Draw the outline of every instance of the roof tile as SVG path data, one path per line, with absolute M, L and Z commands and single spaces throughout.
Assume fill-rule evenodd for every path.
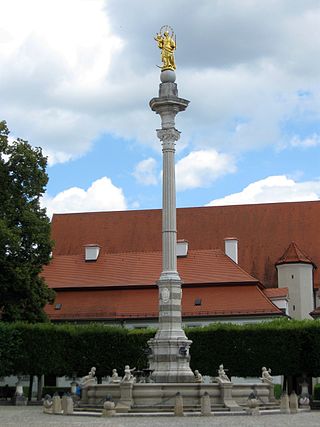
M 224 206 L 183 208 L 177 209 L 177 219 L 178 239 L 188 240 L 190 249 L 224 249 L 224 237 L 235 236 L 239 242 L 239 265 L 253 276 L 257 278 L 268 287 L 277 287 L 277 273 L 274 267 L 276 262 L 286 249 L 291 241 L 295 241 L 301 248 L 308 248 L 308 252 L 314 263 L 320 265 L 320 201 L 304 202 L 276 203 L 233 206 Z M 83 244 L 98 243 L 101 247 L 100 256 L 104 253 L 143 252 L 161 251 L 161 210 L 138 210 L 136 211 L 84 213 L 66 214 L 57 214 L 53 216 L 52 227 L 52 236 L 56 243 L 53 255 L 81 255 L 83 250 Z M 320 269 L 315 271 L 314 279 L 317 288 L 320 283 Z
M 162 268 L 162 253 L 156 252 L 104 253 L 98 257 L 97 261 L 91 262 L 86 262 L 83 255 L 65 255 L 55 256 L 50 264 L 43 269 L 43 275 L 49 287 L 56 289 L 67 288 L 104 287 L 142 285 L 154 285 L 160 276 Z M 258 281 L 243 270 L 220 250 L 189 250 L 188 257 L 177 258 L 178 270 L 182 281 L 187 284 L 202 283 L 257 283 Z
M 291 242 L 290 244 L 284 253 L 278 260 L 276 263 L 276 265 L 292 263 L 304 263 L 311 264 L 315 266 L 311 259 L 306 255 L 303 252 L 298 246 L 295 242 Z
M 97 290 L 73 291 L 58 291 L 56 302 L 46 306 L 46 311 L 52 320 L 109 319 L 158 318 L 158 290 L 155 288 L 117 290 L 108 288 Z M 240 293 L 238 286 L 195 286 L 183 289 L 182 306 L 182 316 L 187 317 L 208 316 L 212 317 L 219 316 L 273 315 L 281 315 L 282 313 L 264 294 L 257 285 L 243 285 Z M 195 299 L 201 299 L 201 305 L 195 305 Z M 55 310 L 55 304 L 61 304 L 61 309 Z

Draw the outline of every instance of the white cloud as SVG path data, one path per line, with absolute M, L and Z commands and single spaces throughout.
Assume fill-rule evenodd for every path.
M 226 154 L 220 153 L 214 150 L 200 150 L 198 151 L 194 151 L 190 153 L 185 157 L 179 160 L 176 165 L 176 178 L 177 190 L 179 191 L 196 188 L 209 186 L 212 182 L 221 176 L 226 174 L 235 172 L 236 170 L 234 159 L 230 156 Z
M 293 147 L 298 147 L 307 148 L 314 147 L 320 145 L 320 135 L 315 133 L 310 136 L 305 138 L 300 138 L 299 136 L 295 136 L 291 139 L 290 144 Z
M 318 0 L 299 1 L 235 0 L 217 2 L 203 0 L 197 4 L 196 13 L 186 13 L 181 21 L 181 9 L 194 6 L 191 0 L 151 2 L 147 0 L 67 0 L 11 0 L 2 7 L 0 29 L 0 109 L 5 112 L 10 129 L 16 134 L 43 148 L 50 155 L 50 163 L 64 162 L 86 153 L 95 139 L 106 133 L 156 146 L 154 130 L 159 126 L 159 118 L 148 109 L 148 100 L 157 94 L 159 74 L 155 64 L 159 63 L 160 52 L 152 38 L 162 22 L 170 21 L 178 36 L 177 63 L 177 79 L 180 95 L 193 101 L 183 116 L 181 128 L 184 139 L 192 141 L 196 150 L 213 148 L 230 152 L 247 150 L 257 146 L 276 145 L 290 139 L 285 130 L 298 117 L 309 114 L 313 117 L 320 117 L 320 93 L 318 87 L 318 78 L 320 71 L 320 45 L 313 41 L 319 39 L 320 6 Z M 312 95 L 308 101 L 296 95 L 299 90 L 309 91 Z
M 158 182 L 158 178 L 156 172 L 157 167 L 157 163 L 155 159 L 153 158 L 150 158 L 143 160 L 137 164 L 134 170 L 133 175 L 139 183 L 143 184 L 144 185 L 156 185 Z
M 122 48 L 122 41 L 111 33 L 109 20 L 104 10 L 104 2 L 100 0 L 45 0 L 31 0 L 27 2 L 12 0 L 2 7 L 0 30 L 0 46 L 1 50 L 0 65 L 0 86 L 1 94 L 0 107 L 5 113 L 8 124 L 15 134 L 29 140 L 33 145 L 40 146 L 50 155 L 50 164 L 66 161 L 82 154 L 88 150 L 93 140 L 103 132 L 105 119 L 92 110 L 92 97 L 96 108 L 101 96 L 96 95 L 105 91 L 105 86 L 112 59 Z M 104 93 L 106 105 L 110 105 L 108 94 Z
M 54 213 L 99 211 L 122 210 L 128 209 L 125 197 L 121 188 L 115 186 L 110 179 L 106 177 L 103 177 L 91 183 L 93 184 L 86 190 L 78 187 L 73 187 L 59 193 L 54 198 L 46 194 L 42 200 L 42 205 L 47 208 L 47 213 L 49 217 Z
M 222 198 L 213 200 L 206 205 L 208 206 L 234 205 L 243 204 L 263 203 L 284 202 L 303 201 L 320 200 L 320 180 L 301 182 L 296 182 L 284 175 L 280 175 L 278 176 L 270 176 L 266 178 L 250 184 L 241 191 L 241 192 L 228 195 Z

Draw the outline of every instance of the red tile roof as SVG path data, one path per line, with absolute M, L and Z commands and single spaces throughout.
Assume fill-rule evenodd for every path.
M 79 291 L 71 290 L 58 292 L 55 304 L 45 306 L 46 311 L 52 320 L 66 320 L 135 319 L 158 318 L 158 290 L 154 287 L 141 289 L 106 289 Z M 242 285 L 240 292 L 238 286 L 196 286 L 183 288 L 182 307 L 183 317 L 199 317 L 263 315 L 282 315 L 281 310 L 271 303 L 257 285 Z M 201 305 L 195 305 L 195 299 L 201 299 Z M 56 304 L 62 304 L 60 311 L 55 309 Z
M 258 279 L 268 287 L 277 287 L 276 262 L 293 239 L 301 248 L 306 248 L 314 263 L 320 265 L 320 201 L 252 205 L 182 208 L 177 210 L 177 217 L 178 239 L 188 239 L 190 249 L 224 249 L 224 237 L 235 236 L 239 241 L 239 265 L 246 271 Z M 53 215 L 52 234 L 56 244 L 53 255 L 82 255 L 84 244 L 97 243 L 101 246 L 101 253 L 143 252 L 161 251 L 161 210 L 142 210 L 140 211 L 106 212 Z M 320 283 L 319 268 L 314 275 L 314 280 L 317 288 Z
M 305 255 L 295 242 L 291 242 L 289 246 L 284 253 L 278 260 L 276 263 L 276 265 L 292 263 L 304 263 L 311 264 L 315 266 L 311 259 L 306 255 Z
M 63 288 L 106 287 L 115 287 L 139 285 L 154 285 L 159 278 L 162 268 L 162 253 L 157 252 L 102 253 L 96 261 L 84 261 L 84 254 L 68 255 L 59 255 L 54 257 L 50 265 L 44 267 L 43 275 L 50 288 L 59 289 Z M 259 282 L 243 270 L 220 250 L 189 250 L 187 257 L 177 258 L 178 270 L 184 284 L 198 284 L 213 283 L 217 284 L 234 283 L 240 284 L 255 283 Z
M 282 298 L 287 298 L 289 294 L 287 286 L 283 288 L 272 288 L 264 289 L 263 291 L 265 295 L 269 298 L 273 299 Z

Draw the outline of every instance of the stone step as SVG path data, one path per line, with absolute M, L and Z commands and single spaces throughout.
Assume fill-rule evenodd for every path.
M 174 408 L 171 406 L 162 405 L 152 406 L 143 406 L 137 405 L 139 406 L 134 406 L 130 409 L 129 413 L 156 413 L 173 412 Z M 86 413 L 86 412 L 95 413 L 101 413 L 102 411 L 103 405 L 81 404 L 75 408 L 76 411 Z M 212 412 L 225 412 L 230 410 L 221 404 L 215 404 L 211 406 Z M 201 408 L 199 404 L 194 406 L 184 406 L 184 411 L 189 413 L 196 412 L 201 412 Z
M 158 405 L 153 407 L 139 406 L 135 406 L 131 408 L 130 412 L 151 412 L 149 413 L 158 412 L 174 412 L 174 407 L 170 406 L 171 407 Z M 199 404 L 195 406 L 184 406 L 184 411 L 187 412 L 201 412 L 201 408 Z M 215 412 L 222 411 L 228 411 L 229 409 L 224 407 L 223 405 L 211 405 L 211 410 Z

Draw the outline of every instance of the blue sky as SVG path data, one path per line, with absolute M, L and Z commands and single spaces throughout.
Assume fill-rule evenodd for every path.
M 176 62 L 179 96 L 191 100 L 188 109 L 177 117 L 176 126 L 182 132 L 176 153 L 177 206 L 192 206 L 306 200 L 318 200 L 320 195 L 319 155 L 320 151 L 320 5 L 318 0 L 227 0 L 171 1 L 129 0 L 11 0 L 2 4 L 2 17 L 0 25 L 0 100 L 1 118 L 7 121 L 12 136 L 27 139 L 31 144 L 42 147 L 49 159 L 48 172 L 50 179 L 43 203 L 48 209 L 48 213 L 84 211 L 161 208 L 161 148 L 155 132 L 161 121 L 149 108 L 149 100 L 158 94 L 160 54 L 153 37 L 163 24 L 169 24 L 174 28 L 177 38 Z

